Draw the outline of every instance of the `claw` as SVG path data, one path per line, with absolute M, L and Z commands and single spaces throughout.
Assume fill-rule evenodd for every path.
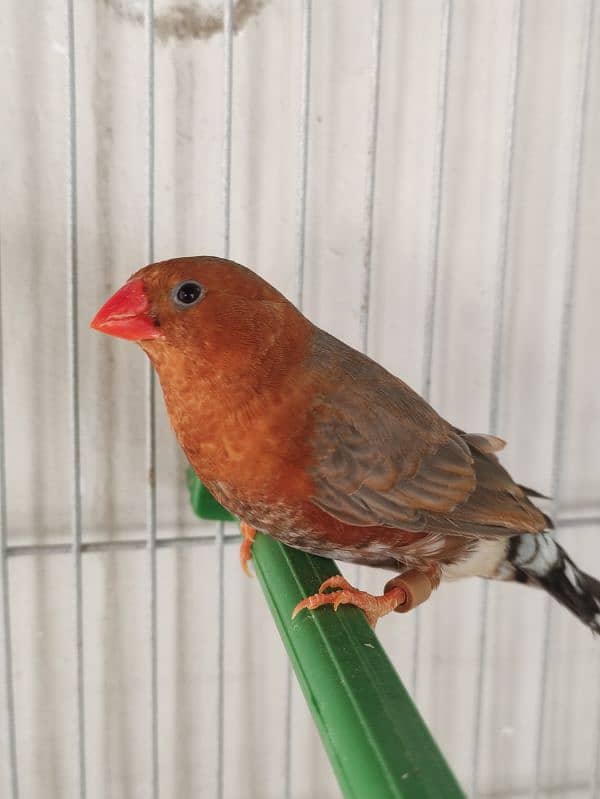
M 242 521 L 240 525 L 240 529 L 243 539 L 240 548 L 240 560 L 241 566 L 245 574 L 249 577 L 253 576 L 248 566 L 248 561 L 252 559 L 252 546 L 256 533 L 256 529 Z

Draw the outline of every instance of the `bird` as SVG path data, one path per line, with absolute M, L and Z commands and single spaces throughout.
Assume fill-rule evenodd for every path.
M 313 554 L 396 572 L 378 595 L 359 590 L 338 574 L 297 605 L 293 613 L 346 604 L 361 608 L 372 626 L 389 612 L 407 612 L 428 599 L 442 581 L 474 576 L 501 581 L 513 581 L 544 589 L 596 633 L 600 632 L 600 582 L 578 568 L 553 535 L 551 519 L 531 500 L 544 496 L 514 481 L 497 456 L 506 443 L 499 436 L 467 433 L 442 418 L 418 393 L 375 361 L 311 323 L 285 296 L 252 270 L 231 260 L 210 256 L 167 259 L 138 269 L 99 310 L 90 324 L 96 331 L 136 342 L 148 356 L 158 376 L 171 426 L 191 466 L 215 498 L 241 521 L 242 541 L 240 559 L 246 571 L 257 529 L 290 546 Z

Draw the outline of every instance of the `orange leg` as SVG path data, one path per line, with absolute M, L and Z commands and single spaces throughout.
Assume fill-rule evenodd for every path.
M 243 539 L 240 548 L 240 557 L 241 567 L 247 576 L 252 576 L 248 566 L 248 561 L 252 559 L 252 546 L 256 533 L 256 529 L 242 521 L 240 524 L 240 529 Z
M 306 598 L 297 604 L 292 615 L 292 619 L 303 609 L 315 610 L 321 606 L 331 604 L 336 611 L 340 604 L 351 604 L 363 610 L 370 625 L 374 628 L 379 618 L 393 611 L 406 612 L 427 599 L 436 584 L 430 575 L 415 570 L 411 570 L 387 583 L 383 596 L 375 596 L 355 588 L 341 575 L 332 576 L 320 586 L 318 593 Z M 324 593 L 327 589 L 339 589 L 328 593 Z

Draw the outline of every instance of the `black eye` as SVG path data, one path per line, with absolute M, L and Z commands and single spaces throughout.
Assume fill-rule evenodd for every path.
M 203 287 L 198 283 L 194 281 L 185 281 L 174 288 L 172 294 L 175 304 L 179 306 L 188 307 L 198 302 L 203 295 Z

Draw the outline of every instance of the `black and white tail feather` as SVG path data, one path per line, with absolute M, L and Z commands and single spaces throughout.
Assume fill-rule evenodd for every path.
M 526 533 L 513 536 L 507 539 L 480 540 L 477 546 L 465 560 L 443 567 L 444 579 L 452 580 L 473 576 L 505 581 L 515 581 L 543 589 L 575 615 L 595 633 L 600 634 L 600 581 L 580 570 L 550 532 L 541 532 L 536 534 Z
M 595 633 L 600 633 L 600 581 L 581 571 L 550 533 L 516 535 L 509 539 L 505 562 L 501 567 L 499 576 L 542 588 L 575 615 Z

